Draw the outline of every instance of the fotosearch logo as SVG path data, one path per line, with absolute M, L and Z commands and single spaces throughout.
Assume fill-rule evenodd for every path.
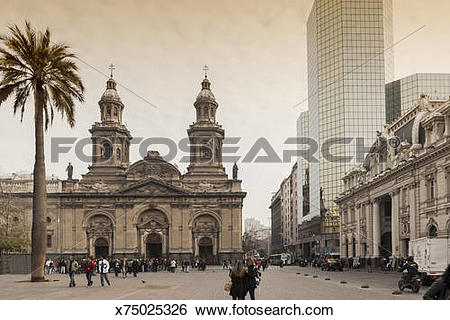
M 61 155 L 67 154 L 74 151 L 77 159 L 86 163 L 92 163 L 95 156 L 97 161 L 107 161 L 128 159 L 128 148 L 138 148 L 141 158 L 145 158 L 149 150 L 168 150 L 160 156 L 166 161 L 170 162 L 189 163 L 192 157 L 198 162 L 212 162 L 221 160 L 222 163 L 289 163 L 300 158 L 312 163 L 318 163 L 319 155 L 328 162 L 339 163 L 357 163 L 362 162 L 370 151 L 370 146 L 365 146 L 365 137 L 336 137 L 330 138 L 320 143 L 308 137 L 289 137 L 284 141 L 282 150 L 277 151 L 266 138 L 262 137 L 256 139 L 247 150 L 242 150 L 239 144 L 242 139 L 241 137 L 228 137 L 222 140 L 214 136 L 209 137 L 201 137 L 201 143 L 192 143 L 189 138 L 184 138 L 178 141 L 165 137 L 155 137 L 149 138 L 135 137 L 129 142 L 130 146 L 118 143 L 116 137 L 97 137 L 98 142 L 94 145 L 90 137 L 81 138 L 73 137 L 51 137 L 51 155 L 50 159 L 52 163 L 58 163 Z M 388 143 L 391 148 L 397 148 L 400 144 L 398 138 L 394 137 Z M 347 154 L 348 150 L 354 150 L 353 154 Z

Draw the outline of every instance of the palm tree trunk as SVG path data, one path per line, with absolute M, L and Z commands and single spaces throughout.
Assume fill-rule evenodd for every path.
M 37 84 L 34 89 L 35 119 L 35 161 L 34 165 L 33 194 L 32 234 L 31 265 L 31 282 L 44 281 L 44 267 L 46 255 L 46 218 L 47 204 L 46 181 L 46 176 L 44 150 L 44 110 L 43 106 L 44 102 L 44 98 L 42 85 Z

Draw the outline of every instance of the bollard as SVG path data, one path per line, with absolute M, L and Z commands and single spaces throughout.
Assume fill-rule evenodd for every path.
M 340 281 L 341 284 L 347 284 L 347 281 Z
M 400 291 L 393 291 L 392 294 L 395 295 L 400 295 L 403 293 Z
M 325 278 L 324 280 L 328 280 L 327 281 L 332 279 L 328 278 Z
M 313 278 L 318 278 L 318 276 L 316 275 L 314 275 Z
M 361 288 L 369 288 L 369 285 L 362 285 Z
M 309 276 L 309 274 L 304 274 L 304 276 Z

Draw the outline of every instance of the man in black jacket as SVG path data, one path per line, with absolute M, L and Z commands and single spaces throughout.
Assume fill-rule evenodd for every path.
M 409 258 L 408 256 L 407 262 L 402 266 L 401 271 L 407 270 L 407 275 L 404 279 L 405 283 L 406 282 L 410 281 L 413 277 L 419 274 L 418 267 L 417 263 L 415 263 L 413 258 L 411 255 Z

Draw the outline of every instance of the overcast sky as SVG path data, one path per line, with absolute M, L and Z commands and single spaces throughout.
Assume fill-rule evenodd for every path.
M 135 137 L 169 137 L 177 141 L 187 136 L 186 130 L 195 117 L 193 103 L 198 92 L 203 75 L 202 68 L 207 63 L 213 91 L 219 104 L 217 119 L 223 126 L 227 136 L 242 137 L 239 155 L 244 156 L 258 138 L 265 137 L 281 155 L 282 144 L 286 137 L 295 136 L 295 121 L 300 111 L 307 110 L 307 104 L 292 107 L 307 97 L 306 38 L 306 21 L 313 0 L 210 0 L 86 1 L 66 1 L 56 0 L 34 1 L 2 0 L 0 15 L 0 33 L 5 33 L 7 24 L 23 24 L 24 19 L 30 19 L 39 29 L 47 26 L 52 30 L 54 40 L 67 42 L 83 61 L 107 74 L 107 66 L 112 62 L 117 66 L 115 77 L 118 82 L 153 104 L 153 106 L 123 88 L 118 89 L 125 106 L 124 121 Z M 394 34 L 396 42 L 425 24 L 426 27 L 395 47 L 396 78 L 419 72 L 450 72 L 449 58 L 450 2 L 437 0 L 394 0 Z M 79 61 L 80 72 L 86 88 L 86 102 L 77 106 L 77 125 L 71 130 L 58 116 L 46 135 L 47 173 L 64 178 L 67 161 L 74 163 L 76 178 L 87 171 L 87 164 L 76 159 L 73 152 L 62 156 L 58 163 L 50 163 L 50 137 L 89 137 L 88 130 L 94 121 L 99 121 L 98 101 L 105 88 L 106 77 Z M 10 101 L 0 107 L 0 174 L 32 171 L 34 151 L 32 107 L 27 110 L 23 124 L 13 117 Z M 268 224 L 270 197 L 290 170 L 291 164 L 240 164 L 240 177 L 248 194 L 244 205 L 243 218 L 255 217 Z M 137 150 L 131 150 L 132 160 L 136 162 L 140 157 Z M 231 164 L 227 164 L 227 172 L 231 174 Z

